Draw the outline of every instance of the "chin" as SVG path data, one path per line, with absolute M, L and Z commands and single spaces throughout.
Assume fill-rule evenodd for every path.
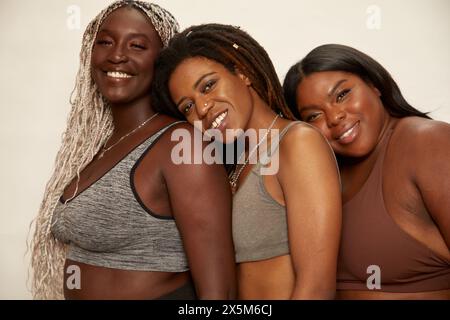
M 344 149 L 336 150 L 335 152 L 341 156 L 351 158 L 362 158 L 366 156 L 371 152 L 360 148 L 350 148 L 348 149 Z
M 107 100 L 109 104 L 124 104 L 129 102 L 133 99 L 128 95 L 118 94 L 103 94 L 103 97 Z

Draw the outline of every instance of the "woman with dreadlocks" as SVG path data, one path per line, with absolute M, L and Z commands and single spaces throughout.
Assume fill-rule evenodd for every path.
M 244 135 L 251 136 L 250 131 L 255 133 L 254 143 L 246 144 L 230 176 L 230 188 L 234 191 L 232 228 L 237 263 L 238 299 L 333 299 L 335 292 L 336 263 L 340 233 L 341 210 L 339 178 L 335 159 L 331 149 L 321 134 L 312 127 L 300 122 L 294 122 L 283 98 L 282 89 L 273 66 L 265 50 L 245 32 L 235 27 L 216 24 L 207 24 L 189 28 L 173 38 L 157 60 L 155 78 L 152 91 L 156 108 L 178 118 L 186 118 L 189 122 L 225 144 L 235 143 Z M 278 168 L 278 170 L 264 170 L 269 168 Z
M 154 60 L 162 48 L 177 31 L 178 24 L 171 14 L 157 5 L 138 1 L 117 1 L 104 10 L 88 25 L 83 38 L 80 69 L 77 78 L 73 106 L 61 147 L 56 160 L 56 169 L 46 188 L 43 202 L 36 220 L 32 247 L 33 293 L 35 298 L 52 299 L 65 297 L 69 299 L 190 299 L 194 298 L 225 299 L 234 297 L 234 256 L 231 232 L 231 198 L 224 168 L 218 165 L 175 165 L 171 158 L 172 143 L 170 134 L 178 129 L 193 131 L 190 125 L 157 113 L 153 110 L 150 93 Z

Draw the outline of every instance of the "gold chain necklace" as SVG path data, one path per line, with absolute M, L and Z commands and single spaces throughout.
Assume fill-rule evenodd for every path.
M 99 159 L 103 157 L 105 153 L 114 147 L 118 144 L 124 139 L 132 134 L 142 127 L 156 117 L 159 113 L 156 113 L 150 117 L 143 122 L 131 131 L 121 137 L 113 144 L 107 148 L 106 149 L 104 145 L 102 149 L 102 150 L 98 158 L 100 158 Z
M 266 132 L 263 137 L 253 149 L 252 149 L 243 165 L 240 167 L 238 171 L 233 171 L 233 172 L 229 179 L 230 184 L 231 188 L 233 194 L 235 194 L 239 177 L 245 167 L 249 162 L 250 159 L 261 144 L 267 137 L 279 116 L 279 114 L 277 114 L 268 128 Z M 242 157 L 243 156 L 241 156 L 238 161 L 239 162 Z

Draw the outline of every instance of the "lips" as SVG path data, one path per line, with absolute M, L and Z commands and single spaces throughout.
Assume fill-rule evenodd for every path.
M 105 73 L 108 77 L 124 79 L 125 78 L 130 78 L 134 75 L 132 75 L 128 73 L 116 71 L 109 71 Z
M 218 112 L 217 112 L 209 119 L 212 119 L 208 121 L 209 126 L 207 126 L 207 129 L 215 129 L 219 128 L 226 118 L 228 114 L 228 110 L 224 110 L 226 111 Z
M 357 136 L 358 136 L 360 127 L 360 122 L 358 121 L 352 125 L 348 125 L 336 135 L 334 137 L 335 140 L 342 144 L 348 144 L 354 141 Z
M 111 69 L 105 70 L 105 69 L 101 71 L 105 76 L 106 80 L 112 83 L 118 83 L 127 82 L 127 81 L 135 76 L 135 74 L 127 70 L 120 69 L 116 69 L 116 70 Z

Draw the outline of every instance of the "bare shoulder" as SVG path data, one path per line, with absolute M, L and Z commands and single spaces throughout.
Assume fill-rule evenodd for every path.
M 330 148 L 326 139 L 319 130 L 312 126 L 306 123 L 302 122 L 298 122 L 290 127 L 288 131 L 283 138 L 280 143 L 280 150 L 290 152 L 289 150 L 293 150 L 302 151 L 300 150 L 310 151 L 311 149 L 324 148 Z
M 159 131 L 163 131 L 158 137 L 151 148 L 151 152 L 146 153 L 145 158 L 153 157 L 160 168 L 172 167 L 177 162 L 173 160 L 174 152 L 182 153 L 181 155 L 188 153 L 190 154 L 185 156 L 189 159 L 193 159 L 194 153 L 202 154 L 206 143 L 203 141 L 201 132 L 185 121 L 169 117 L 164 115 L 164 117 L 161 121 Z M 194 143 L 195 141 L 199 141 L 199 143 Z
M 163 135 L 158 143 L 161 145 L 159 151 L 163 154 L 159 157 L 161 160 L 160 165 L 164 172 L 169 175 L 181 173 L 187 177 L 195 176 L 200 179 L 203 177 L 206 178 L 210 175 L 226 175 L 220 154 L 219 145 L 216 144 L 206 149 L 212 143 L 208 138 L 204 139 L 204 134 L 193 126 L 187 122 L 179 122 L 172 125 Z
M 433 120 L 417 117 L 405 117 L 407 118 L 400 119 L 397 125 L 396 132 L 397 140 L 401 142 L 397 145 L 403 146 L 404 150 L 405 151 L 421 153 L 439 148 L 445 145 L 450 147 L 450 124 L 442 121 Z
M 171 125 L 161 136 L 158 143 L 162 149 L 172 150 L 176 146 L 181 144 L 194 145 L 195 138 L 202 141 L 202 133 L 193 127 L 192 125 L 185 121 L 174 119 L 166 125 Z
M 404 131 L 408 134 L 415 134 L 419 135 L 424 134 L 431 134 L 450 130 L 450 124 L 446 122 L 435 120 L 418 117 L 406 117 L 401 119 L 400 119 L 397 125 L 398 130 Z
M 337 171 L 337 165 L 333 150 L 326 139 L 319 130 L 312 126 L 304 123 L 297 123 L 289 128 L 289 130 L 280 142 L 279 152 L 280 162 L 280 175 L 292 175 L 295 171 L 299 177 L 311 172 L 319 172 L 332 174 L 331 171 Z
M 450 158 L 450 125 L 444 122 L 417 117 L 407 117 L 399 120 L 392 136 L 392 141 L 389 148 L 387 158 L 392 165 L 393 170 L 400 170 L 416 181 L 421 177 L 431 177 L 430 171 L 437 167 L 442 168 L 447 163 Z

